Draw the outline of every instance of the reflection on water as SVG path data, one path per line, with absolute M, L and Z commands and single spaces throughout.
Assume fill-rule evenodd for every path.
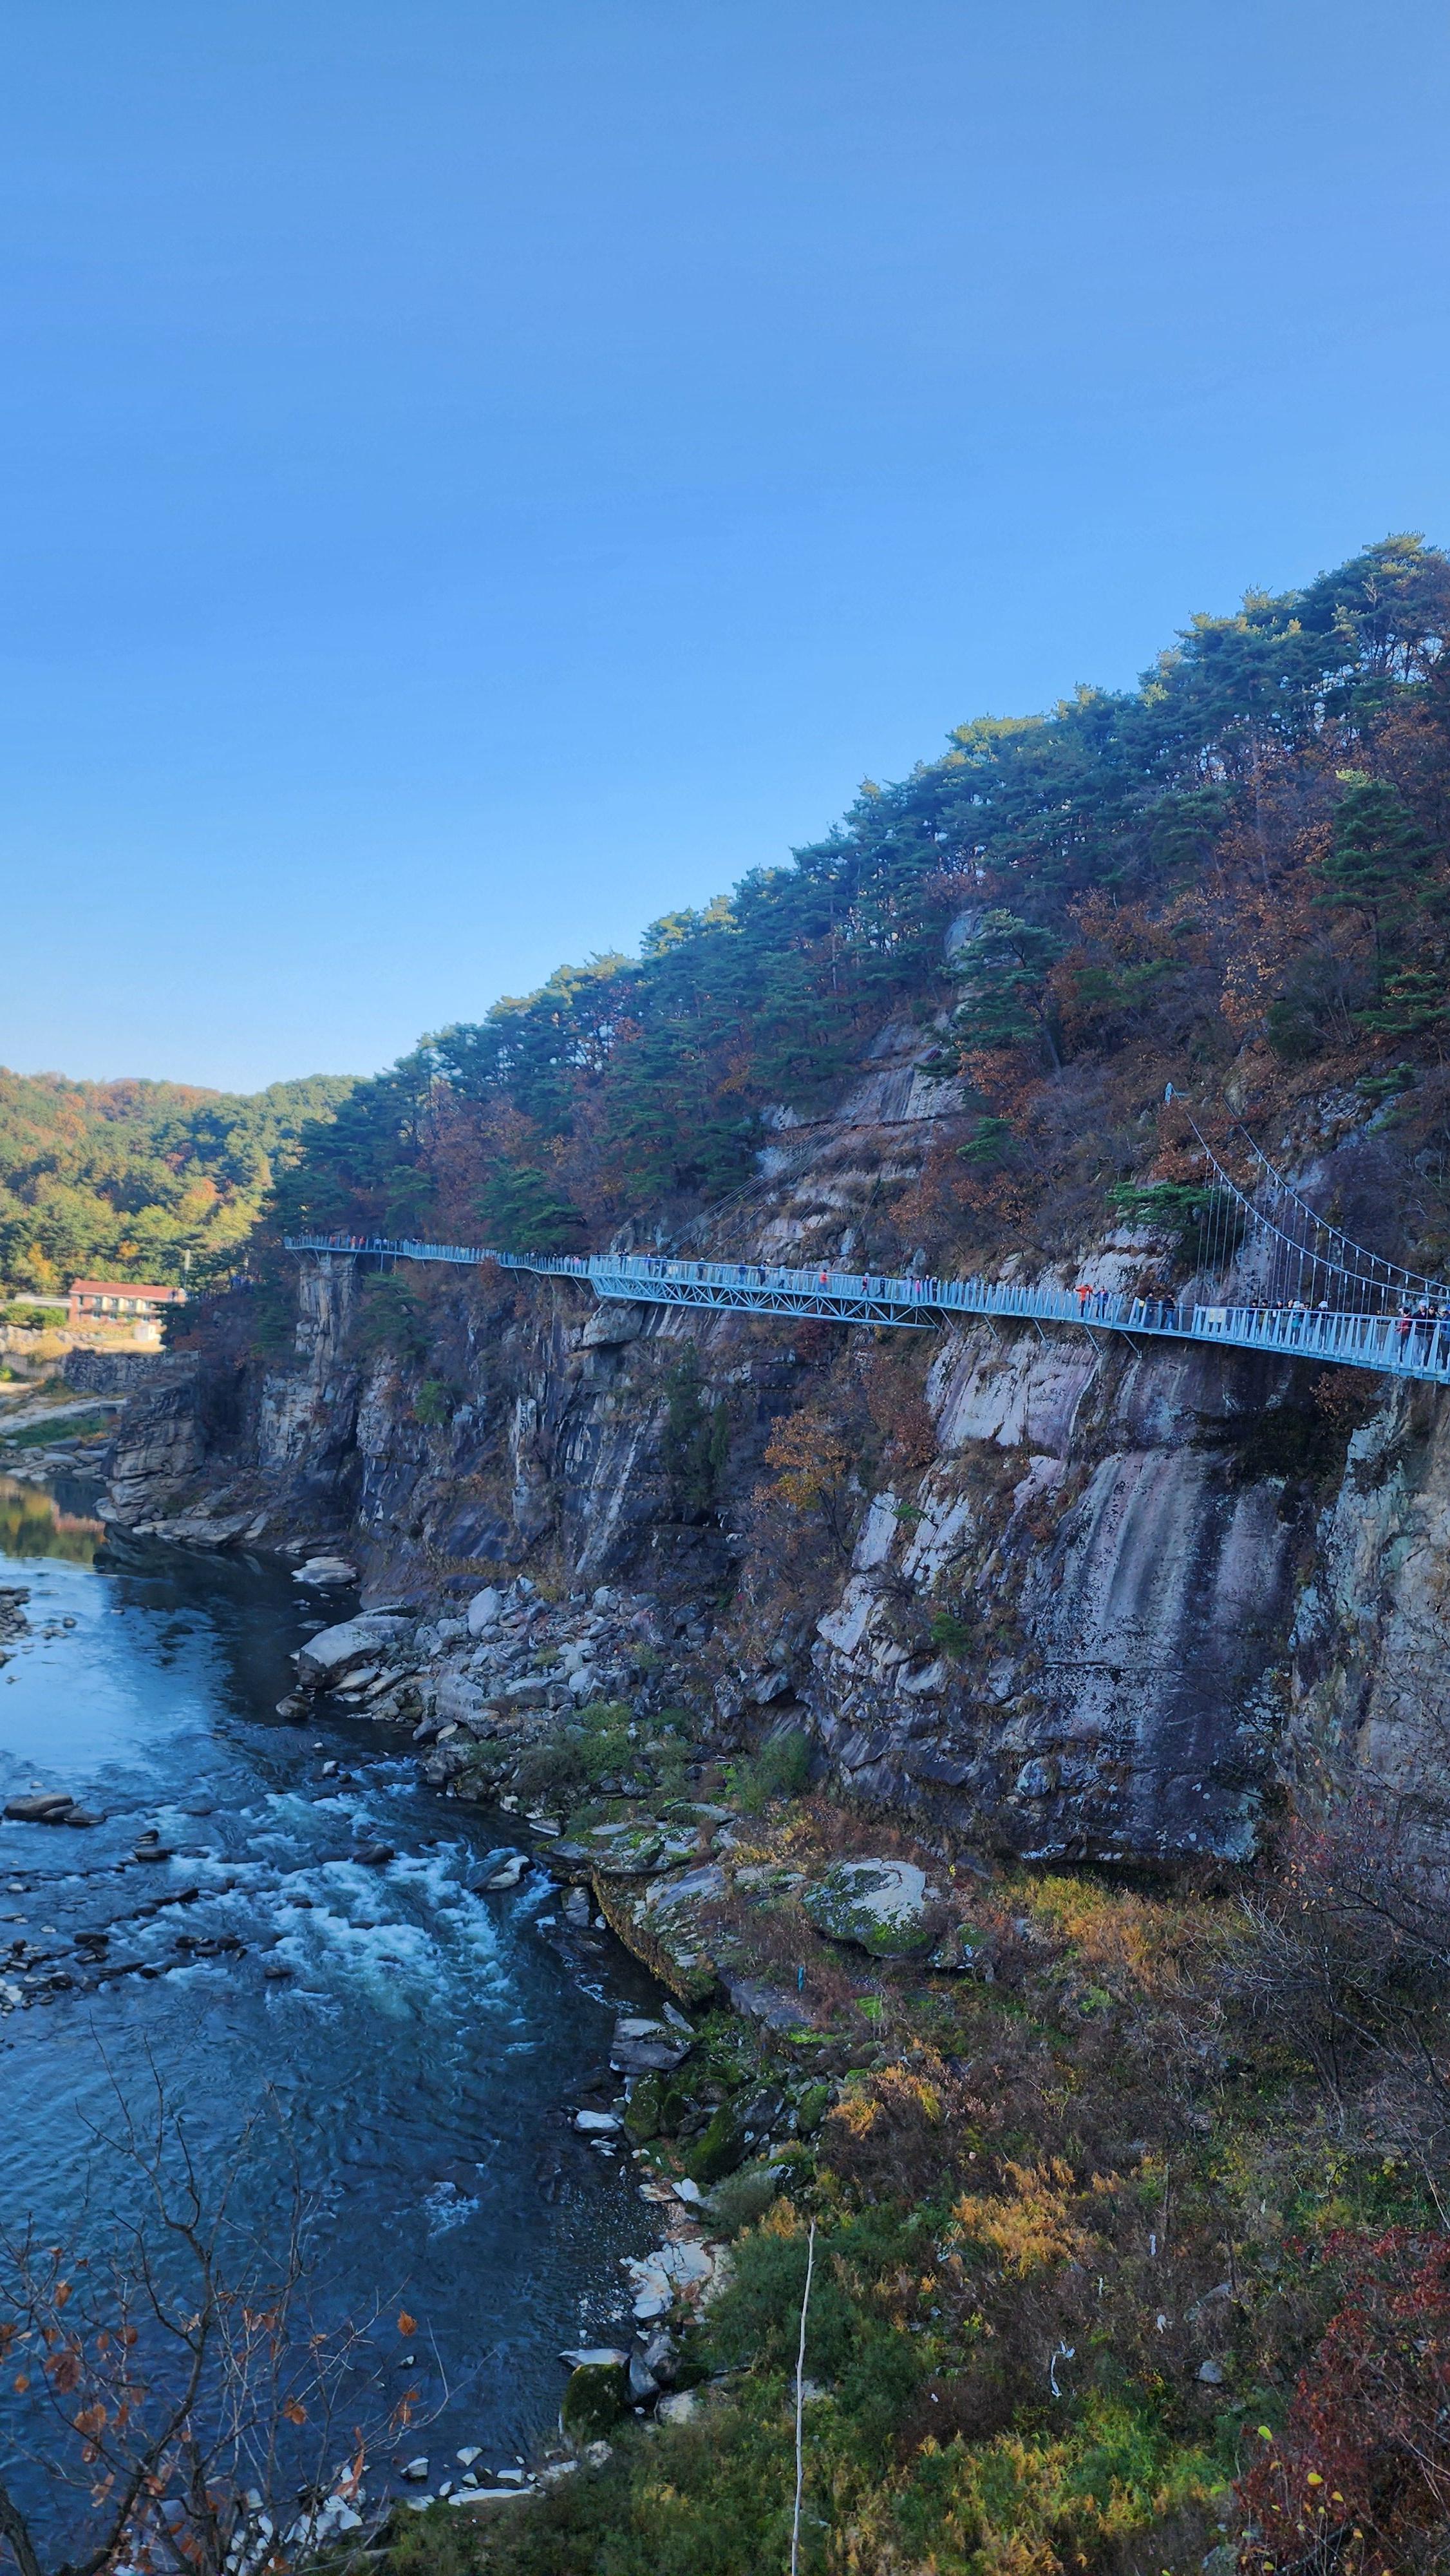
M 0 1485 L 0 1579 L 28 1587 L 28 1624 L 0 1678 L 0 1800 L 41 1786 L 66 1791 L 100 1821 L 86 1830 L 0 1821 L 0 2228 L 33 2214 L 56 2242 L 72 2242 L 116 2204 L 117 2176 L 89 2143 L 115 2126 L 114 2083 L 131 2093 L 157 2079 L 186 2118 L 192 2151 L 215 2184 L 264 2098 L 276 2112 L 253 2136 L 242 2199 L 260 2229 L 290 2198 L 293 2164 L 309 2204 L 323 2313 L 368 2314 L 378 2294 L 401 2294 L 427 2327 L 423 2402 L 444 2412 L 419 2447 L 443 2455 L 469 2442 L 503 2465 L 552 2421 L 562 2388 L 561 2347 L 599 2339 L 621 2315 L 621 2258 L 649 2240 L 627 2160 L 609 2164 L 572 2132 L 568 2108 L 607 2066 L 613 2010 L 652 1994 L 643 1971 L 559 1921 L 551 1882 L 531 1868 L 507 1895 L 479 1892 L 489 1859 L 513 1841 L 508 1820 L 447 1804 L 421 1787 L 407 1737 L 353 1719 L 277 1716 L 312 1606 L 279 1568 L 105 1536 L 79 1483 L 47 1493 L 13 1480 Z
M 105 1536 L 105 1524 L 82 1510 L 64 1508 L 62 1486 L 54 1493 L 0 1474 L 0 1557 L 23 1558 L 54 1557 L 91 1567 Z M 91 1489 L 75 1486 L 75 1499 L 83 1503 Z

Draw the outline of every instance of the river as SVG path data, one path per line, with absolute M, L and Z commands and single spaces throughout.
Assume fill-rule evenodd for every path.
M 216 2188 L 257 2110 L 244 2175 L 249 2208 L 280 2226 L 294 2166 L 311 2208 L 308 2253 L 331 2316 L 396 2302 L 419 2320 L 410 2374 L 433 2421 L 395 2453 L 427 2452 L 435 2485 L 460 2445 L 480 2446 L 477 2475 L 520 2461 L 557 2413 L 561 2347 L 594 2340 L 623 2313 L 621 2259 L 652 2240 L 627 2157 L 611 2162 L 572 2133 L 567 2109 L 606 2065 L 613 2013 L 654 1997 L 646 1977 L 613 1943 L 571 1933 L 540 1870 L 507 1894 L 474 1893 L 489 1855 L 513 1846 L 509 1820 L 449 1805 L 420 1786 L 405 1737 L 353 1721 L 276 1716 L 308 1618 L 345 1616 L 351 1596 L 309 1597 L 280 1569 L 105 1537 L 83 1486 L 43 1491 L 0 1478 L 0 1584 L 30 1586 L 29 1632 L 0 1675 L 0 1799 L 40 1786 L 70 1792 L 103 1819 L 89 1832 L 6 1821 L 0 1832 L 0 2227 L 32 2214 L 67 2245 L 105 2225 L 115 2159 L 96 2139 L 117 2129 L 117 2091 L 143 2106 L 154 2083 L 183 2115 L 205 2186 Z M 146 1865 L 131 1855 L 150 1832 L 172 1856 Z M 380 1845 L 396 1856 L 371 1867 L 356 1855 Z M 24 1990 L 13 1981 L 17 1961 L 36 1970 Z

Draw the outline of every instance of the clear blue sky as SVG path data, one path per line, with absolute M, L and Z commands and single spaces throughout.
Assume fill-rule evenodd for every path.
M 1450 538 L 1450 19 L 1433 0 L 475 0 L 0 0 L 0 459 L 4 616 L 0 730 L 0 1062 L 94 1076 L 136 1073 L 246 1086 L 313 1069 L 366 1070 L 570 957 L 635 942 L 642 925 L 822 831 L 865 775 L 897 777 L 967 715 L 1043 707 L 1082 679 L 1128 682 L 1193 610 L 1296 583 L 1393 528 Z

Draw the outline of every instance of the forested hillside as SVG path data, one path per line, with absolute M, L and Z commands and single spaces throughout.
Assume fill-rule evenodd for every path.
M 1046 715 L 964 723 L 941 756 L 889 788 L 867 780 L 843 823 L 787 865 L 756 870 L 727 898 L 654 924 L 637 959 L 610 956 L 559 969 L 540 992 L 427 1040 L 388 1074 L 358 1087 L 279 1184 L 283 1219 L 443 1230 L 542 1248 L 579 1244 L 644 1211 L 680 1217 L 737 1189 L 781 1108 L 808 1116 L 883 1018 L 909 1013 L 934 1030 L 939 1069 L 964 1076 L 977 1126 L 881 1217 L 876 1258 L 907 1242 L 944 1256 L 963 1231 L 1060 1239 L 1117 1191 L 1174 1191 L 1185 1168 L 1142 1114 L 1171 1078 L 1209 1112 L 1232 1091 L 1238 1110 L 1303 1083 L 1410 1089 L 1412 1067 L 1440 1067 L 1450 996 L 1450 560 L 1416 536 L 1385 540 L 1297 593 L 1248 595 L 1237 615 L 1197 617 L 1129 693 L 1084 687 Z M 1416 1091 L 1415 1181 L 1384 1218 L 1436 1262 L 1450 1255 L 1443 1107 L 1435 1081 Z
M 898 786 L 865 785 L 839 829 L 705 909 L 429 1040 L 307 1132 L 264 1211 L 252 1286 L 195 1324 L 194 1410 L 167 1384 L 119 1439 L 111 1492 L 124 1525 L 209 1545 L 345 1546 L 381 1619 L 344 1630 L 347 1714 L 415 1720 L 424 1782 L 510 1839 L 536 1826 L 574 1931 L 615 1930 L 688 2009 L 626 2098 L 589 2091 L 675 2244 L 732 2242 L 706 2305 L 664 2272 L 565 2388 L 573 2458 L 481 2521 L 411 2489 L 388 2542 L 398 2576 L 751 2576 L 799 2557 L 803 2576 L 1447 2575 L 1450 2116 L 1445 1693 L 1450 1462 L 1433 1391 L 1307 1362 L 961 1319 L 922 1335 L 640 1309 L 499 1274 L 274 1260 L 266 1239 L 302 1223 L 564 1247 L 629 1229 L 755 1260 L 768 1241 L 885 1268 L 920 1247 L 943 1274 L 1017 1256 L 1148 1275 L 1194 1269 L 1203 1169 L 1191 1128 L 1255 1127 L 1357 1240 L 1439 1268 L 1450 1258 L 1450 560 L 1401 538 L 1295 593 L 1194 622 L 1132 692 L 1082 691 L 1043 717 L 977 720 Z M 920 1914 L 868 1915 L 862 1889 L 919 1884 Z
M 73 1275 L 88 1271 L 180 1283 L 187 1253 L 197 1284 L 226 1266 L 249 1235 L 266 1195 L 296 1154 L 304 1123 L 329 1119 L 354 1087 L 347 1078 L 321 1076 L 277 1085 L 249 1098 L 159 1082 L 83 1083 L 55 1075 L 23 1076 L 0 1069 L 0 1283 L 41 1293 L 64 1290 Z

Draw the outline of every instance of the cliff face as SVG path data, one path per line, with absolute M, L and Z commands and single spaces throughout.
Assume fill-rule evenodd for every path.
M 125 1520 L 153 1524 L 210 1493 L 219 1531 L 347 1530 L 376 1600 L 478 1586 L 495 1569 L 527 1567 L 562 1590 L 618 1580 L 709 1612 L 711 1635 L 686 1684 L 702 1715 L 728 1735 L 787 1720 L 806 1726 L 841 1787 L 936 1834 L 1025 1854 L 1155 1863 L 1248 1856 L 1276 1782 L 1324 1761 L 1388 1781 L 1441 1830 L 1450 1444 L 1435 1397 L 1344 1377 L 1337 1394 L 1307 1366 L 1081 1333 L 969 1324 L 887 1342 L 925 1401 L 915 1445 L 878 1441 L 848 1477 L 831 1546 L 771 1484 L 763 1453 L 782 1417 L 844 1421 L 864 1345 L 840 1328 L 598 1305 L 572 1284 L 465 1276 L 427 1289 L 427 1355 L 364 1354 L 353 1308 L 368 1292 L 344 1263 L 301 1270 L 295 1354 L 252 1378 L 239 1409 L 189 1403 L 179 1380 L 140 1406 L 118 1449 L 114 1503 Z M 955 1125 L 956 1095 L 921 1072 L 919 1039 L 888 1030 L 834 1118 L 781 1130 L 756 1193 L 710 1240 L 734 1256 L 851 1254 L 885 1178 L 908 1181 Z M 1079 1273 L 1108 1284 L 1142 1253 L 1128 1236 L 1087 1249 Z M 691 1475 L 687 1455 L 714 1427 L 719 1456 Z

